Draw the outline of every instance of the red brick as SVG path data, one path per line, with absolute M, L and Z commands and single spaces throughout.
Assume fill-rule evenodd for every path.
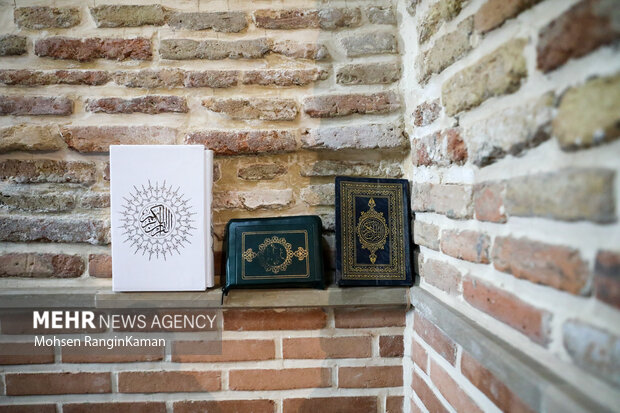
M 371 357 L 372 353 L 371 348 L 372 343 L 370 335 L 361 337 L 319 337 L 297 338 L 284 338 L 282 346 L 283 358 L 288 359 L 324 359 L 347 358 L 362 358 Z
M 108 39 L 94 38 L 78 39 L 63 37 L 50 37 L 35 41 L 35 55 L 42 57 L 51 57 L 57 59 L 66 59 L 82 61 L 88 61 L 99 58 L 119 60 L 131 59 L 136 60 L 150 60 L 152 56 L 150 39 L 142 38 L 129 39 L 107 38 Z
M 458 295 L 461 281 L 461 274 L 459 270 L 451 264 L 438 260 L 427 258 L 424 262 L 419 264 L 419 272 L 424 281 L 442 290 L 451 295 Z
M 243 331 L 278 330 L 311 330 L 320 329 L 326 327 L 327 315 L 323 310 L 318 309 L 293 309 L 237 310 L 226 310 L 224 313 L 224 330 Z
M 89 275 L 93 277 L 102 278 L 112 278 L 112 269 L 111 256 L 107 254 L 89 254 L 88 260 L 89 264 Z
M 404 351 L 404 339 L 402 335 L 393 335 L 391 336 L 380 336 L 380 342 L 379 340 L 380 350 L 380 357 L 403 357 Z
M 414 317 L 414 331 L 439 354 L 453 365 L 456 363 L 456 356 L 457 346 L 451 339 L 429 320 L 423 317 L 420 313 L 416 311 Z
M 0 179 L 14 181 L 18 183 L 72 183 L 91 184 L 95 182 L 97 171 L 96 164 L 92 162 L 80 161 L 71 161 L 47 159 L 7 159 L 0 162 Z
M 502 25 L 507 20 L 513 18 L 542 0 L 487 0 L 487 2 L 481 6 L 474 16 L 474 23 L 476 31 L 481 33 L 485 33 Z
M 275 409 L 275 402 L 272 400 L 266 400 L 259 399 L 255 400 L 220 400 L 190 401 L 184 401 L 174 402 L 173 407 L 174 413 L 216 412 L 237 413 L 274 413 Z
M 297 143 L 295 137 L 298 131 L 290 130 L 234 130 L 230 131 L 218 130 L 207 130 L 190 133 L 185 139 L 185 143 L 190 144 L 203 144 L 208 148 L 212 150 L 218 155 L 235 155 L 272 153 L 291 152 L 297 150 Z
M 110 79 L 109 74 L 104 71 L 90 70 L 86 71 L 78 70 L 63 70 L 45 71 L 21 69 L 8 69 L 4 70 L 0 70 L 0 83 L 8 85 L 36 86 L 60 84 L 73 85 L 87 85 L 94 86 L 106 84 Z
M 317 397 L 306 398 L 285 399 L 283 402 L 283 413 L 305 413 L 328 412 L 349 413 L 376 412 L 378 407 L 377 398 L 373 396 L 360 396 L 356 397 L 332 397 L 316 398 Z
M 50 115 L 61 116 L 73 114 L 73 102 L 71 99 L 64 97 L 25 96 L 0 96 L 0 115 Z
M 434 165 L 441 166 L 448 166 L 452 164 L 462 164 L 467 161 L 468 154 L 466 145 L 461 136 L 461 132 L 459 128 L 450 128 L 416 139 L 412 143 L 412 150 L 413 154 L 412 161 L 415 166 L 430 166 Z
M 414 371 L 412 379 L 412 388 L 428 411 L 434 413 L 450 413 L 447 409 L 442 403 L 431 389 L 421 377 Z
M 0 412 L 3 413 L 57 413 L 56 404 L 20 404 L 18 405 L 0 405 Z
M 474 413 L 478 412 L 482 413 L 482 410 L 469 396 L 453 378 L 441 367 L 433 359 L 431 362 L 431 372 L 430 376 L 433 383 L 444 397 L 457 412 L 463 412 Z
M 68 394 L 84 394 L 107 393 L 111 393 L 111 382 L 109 373 L 18 373 L 14 374 L 6 374 L 6 394 L 11 396 L 24 395 L 45 395 Z
M 366 94 L 328 95 L 316 96 L 312 96 L 305 99 L 303 103 L 305 113 L 314 118 L 334 117 L 345 116 L 353 114 L 379 114 L 392 112 L 400 108 L 400 100 L 398 95 L 392 92 L 379 92 L 381 93 Z
M 430 125 L 432 123 L 438 118 L 441 111 L 441 107 L 439 99 L 436 99 L 432 101 L 427 101 L 417 106 L 413 114 L 414 118 L 414 125 L 419 127 L 424 126 Z
M 306 29 L 310 28 L 335 29 L 345 27 L 357 27 L 361 22 L 361 14 L 359 9 L 332 8 L 334 9 L 289 9 L 277 10 L 263 9 L 254 11 L 253 15 L 256 26 L 261 28 L 270 29 Z
M 516 277 L 540 284 L 546 285 L 575 294 L 585 294 L 590 273 L 587 263 L 582 259 L 578 250 L 572 248 L 547 244 L 525 238 L 497 237 L 493 249 L 493 261 L 496 269 L 512 274 Z
M 386 401 L 386 412 L 384 413 L 403 413 L 404 396 L 387 396 Z
M 488 235 L 476 231 L 466 230 L 461 231 L 453 230 L 442 230 L 440 246 L 442 252 L 456 258 L 478 263 L 489 263 L 489 253 L 490 239 Z
M 170 112 L 175 113 L 187 113 L 189 110 L 185 98 L 176 96 L 156 96 L 150 95 L 131 99 L 113 98 L 87 99 L 85 110 L 96 113 L 121 114 L 138 113 L 155 114 L 166 113 Z
M 368 366 L 364 367 L 338 367 L 338 388 L 372 388 L 395 387 L 401 387 L 403 383 L 403 373 L 402 366 Z
M 536 343 L 546 346 L 550 340 L 550 321 L 552 317 L 551 313 L 533 306 L 521 300 L 516 296 L 512 294 L 475 279 L 467 277 L 463 282 L 463 297 L 469 304 L 493 317 L 519 331 Z
M 85 266 L 84 261 L 79 255 L 75 255 L 44 253 L 8 253 L 0 256 L 0 277 L 54 278 L 75 278 L 80 276 L 84 272 Z
M 461 358 L 461 370 L 464 376 L 492 401 L 495 405 L 503 411 L 513 413 L 532 412 L 511 390 L 488 370 L 480 364 L 468 354 L 464 352 Z
M 416 364 L 426 373 L 428 373 L 428 356 L 427 352 L 424 348 L 418 341 L 417 339 L 413 338 L 412 343 L 412 358 L 415 364 Z
M 221 372 L 217 371 L 148 371 L 143 372 L 122 372 L 118 373 L 118 388 L 120 393 L 158 393 L 181 392 L 195 392 L 216 391 L 221 390 Z
M 594 291 L 596 298 L 610 305 L 620 309 L 620 253 L 616 252 L 603 250 L 598 252 L 596 258 L 594 278 Z
M 77 403 L 63 404 L 63 413 L 166 413 L 166 406 L 164 402 L 105 402 L 103 403 Z
M 400 308 L 381 308 L 377 309 L 337 309 L 334 311 L 335 315 L 335 328 L 366 328 L 389 327 L 401 327 L 405 325 L 405 310 Z
M 474 186 L 474 208 L 476 220 L 503 223 L 507 221 L 505 213 L 503 194 L 505 190 L 505 186 L 500 183 L 485 183 Z
M 160 126 L 69 126 L 61 128 L 61 133 L 65 141 L 69 147 L 80 152 L 107 152 L 109 149 L 109 145 L 126 144 L 175 144 L 176 140 L 177 130 L 173 128 Z
M 229 388 L 232 390 L 282 390 L 306 388 L 322 388 L 331 386 L 331 369 L 327 368 L 287 368 L 281 369 L 229 370 Z
M 10 343 L 4 342 L 0 344 L 0 365 L 40 364 L 54 363 L 54 348 L 49 346 L 36 346 L 31 342 L 23 342 L 19 343 L 15 342 Z
M 550 23 L 540 31 L 537 46 L 537 67 L 544 72 L 548 72 L 561 66 L 572 58 L 578 58 L 583 56 L 603 45 L 609 44 L 617 40 L 620 36 L 620 28 L 613 18 L 615 10 L 618 6 L 616 0 L 584 0 L 576 4 Z
M 62 363 L 120 363 L 137 362 L 160 361 L 164 359 L 164 347 L 145 346 L 137 347 L 117 347 L 110 349 L 104 347 L 66 346 L 62 348 Z
M 269 360 L 275 358 L 275 344 L 273 340 L 218 340 L 214 341 L 174 341 L 172 347 L 172 362 L 229 362 L 250 361 Z

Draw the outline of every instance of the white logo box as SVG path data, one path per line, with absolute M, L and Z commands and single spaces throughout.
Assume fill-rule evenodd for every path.
M 214 277 L 211 205 L 213 176 L 213 152 L 205 149 L 203 145 L 110 145 L 110 179 L 113 291 L 200 291 L 213 286 Z

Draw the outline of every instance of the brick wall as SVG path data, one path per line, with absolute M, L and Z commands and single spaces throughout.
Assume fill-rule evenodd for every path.
M 299 309 L 226 310 L 223 314 L 222 351 L 214 355 L 213 346 L 200 338 L 204 334 L 180 333 L 163 348 L 137 352 L 122 352 L 83 347 L 46 348 L 22 347 L 18 357 L 1 358 L 2 404 L 11 403 L 13 407 L 0 406 L 0 412 L 48 412 L 225 412 L 290 413 L 323 411 L 400 413 L 403 404 L 402 385 L 403 328 L 405 324 L 405 313 L 402 308 L 335 309 L 305 308 Z M 3 325 L 2 334 L 11 334 Z M 0 346 L 16 345 L 4 342 Z
M 412 181 L 415 243 L 419 246 L 415 259 L 420 276 L 419 286 L 459 313 L 522 352 L 613 411 L 618 405 L 620 362 L 617 350 L 620 339 L 619 287 L 620 231 L 618 224 L 619 164 L 620 57 L 617 50 L 620 28 L 616 20 L 617 2 L 604 0 L 545 1 L 457 0 L 409 0 L 398 6 L 402 19 L 399 29 L 404 42 L 402 91 L 405 104 L 405 128 L 411 139 L 411 158 L 404 162 L 405 171 Z M 516 380 L 504 380 L 484 366 L 490 362 L 484 355 L 470 355 L 456 338 L 442 330 L 442 323 L 429 320 L 417 309 L 407 317 L 405 371 L 406 412 L 535 411 L 508 387 Z

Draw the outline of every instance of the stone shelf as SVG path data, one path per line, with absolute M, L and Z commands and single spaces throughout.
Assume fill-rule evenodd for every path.
M 41 307 L 56 307 L 137 308 L 151 308 L 155 307 L 168 308 L 261 308 L 320 307 L 383 306 L 398 306 L 406 308 L 408 304 L 408 287 L 375 287 L 343 288 L 331 287 L 324 290 L 306 289 L 256 289 L 232 290 L 221 305 L 221 289 L 214 289 L 202 292 L 169 292 L 115 293 L 105 288 L 81 288 L 7 289 L 0 291 L 0 308 L 30 308 L 34 305 Z

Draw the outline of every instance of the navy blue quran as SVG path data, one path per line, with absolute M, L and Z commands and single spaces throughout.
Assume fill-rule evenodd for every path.
M 290 217 L 243 219 L 234 219 L 228 222 L 224 244 L 226 260 L 225 268 L 226 274 L 226 281 L 223 289 L 224 293 L 235 287 L 271 288 L 286 287 L 307 287 L 324 288 L 321 240 L 322 225 L 319 216 L 292 216 Z
M 382 179 L 337 177 L 335 182 L 336 200 L 336 276 L 339 286 L 385 286 L 412 285 L 413 281 L 410 252 L 410 221 L 408 181 L 399 179 Z

